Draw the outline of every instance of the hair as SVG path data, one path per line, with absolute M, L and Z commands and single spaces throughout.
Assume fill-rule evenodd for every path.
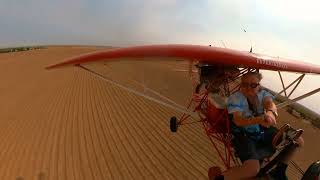
M 210 79 L 223 77 L 224 73 L 224 72 L 223 68 L 216 66 L 208 65 L 210 66 L 204 66 L 200 67 L 200 81 L 202 82 L 206 81 Z
M 244 77 L 245 78 L 249 76 L 255 76 L 260 82 L 262 79 L 263 78 L 261 73 L 257 72 L 258 71 L 253 72 L 249 71 L 251 72 L 248 72 L 242 76 L 241 81 Z

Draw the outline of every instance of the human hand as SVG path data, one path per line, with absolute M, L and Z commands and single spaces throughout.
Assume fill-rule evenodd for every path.
M 276 117 L 273 112 L 269 111 L 268 111 L 265 113 L 266 117 L 267 115 L 269 119 L 273 124 L 274 125 L 277 123 L 276 118 Z
M 263 126 L 269 128 L 271 126 L 276 124 L 276 120 L 273 114 L 272 115 L 272 111 L 270 115 L 270 112 L 268 112 L 264 114 L 265 115 L 261 117 L 263 118 L 262 121 L 259 123 Z
M 264 127 L 269 128 L 271 125 L 271 123 L 267 121 L 265 120 L 267 119 L 262 119 L 260 123 L 260 125 L 262 125 Z

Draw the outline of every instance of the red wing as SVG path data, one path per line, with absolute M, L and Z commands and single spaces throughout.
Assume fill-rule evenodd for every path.
M 246 67 L 278 71 L 298 72 L 305 73 L 313 73 L 320 74 L 320 66 L 287 59 L 268 56 L 234 50 L 224 48 L 195 45 L 149 45 L 145 46 L 138 46 L 103 50 L 74 57 L 65 60 L 64 62 L 49 66 L 47 69 L 51 69 L 71 65 L 77 65 L 96 61 L 109 60 L 117 58 L 132 57 L 171 57 L 184 58 L 192 61 L 196 60 L 203 61 L 213 64 L 226 65 L 234 65 L 238 67 Z

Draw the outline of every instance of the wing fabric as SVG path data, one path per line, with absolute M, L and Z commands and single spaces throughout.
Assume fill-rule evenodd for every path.
M 100 61 L 109 61 L 121 58 L 131 58 L 154 57 L 170 57 L 183 58 L 192 61 L 199 61 L 219 65 L 230 65 L 240 67 L 245 67 L 269 70 L 306 73 L 320 74 L 320 66 L 288 59 L 281 58 L 240 51 L 224 48 L 195 45 L 171 44 L 173 45 L 155 45 L 137 46 L 102 50 L 73 57 L 66 59 L 62 62 L 57 64 L 46 67 L 48 69 L 52 69 L 67 66 Z

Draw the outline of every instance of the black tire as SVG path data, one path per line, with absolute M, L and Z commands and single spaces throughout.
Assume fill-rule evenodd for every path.
M 320 161 L 317 161 L 310 165 L 306 172 L 304 174 L 301 180 L 309 180 L 320 179 Z
M 170 123 L 170 128 L 171 132 L 177 132 L 178 127 L 177 120 L 177 119 L 174 115 L 172 118 L 171 116 Z

